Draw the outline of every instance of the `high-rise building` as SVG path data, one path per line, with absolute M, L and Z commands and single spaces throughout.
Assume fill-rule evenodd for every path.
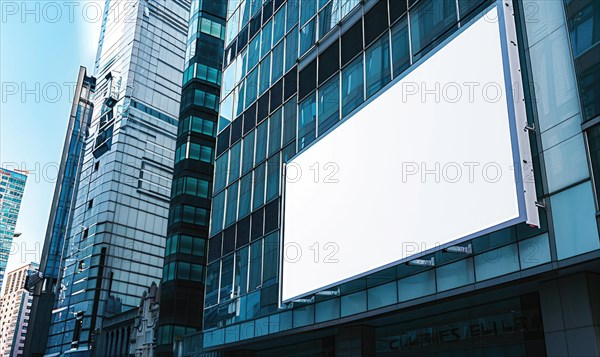
M 595 0 L 253 0 L 229 1 L 210 228 L 208 243 L 203 332 L 185 337 L 183 356 L 235 353 L 246 356 L 320 356 L 485 354 L 511 355 L 600 355 L 600 259 L 597 212 L 599 210 L 600 122 L 598 111 L 600 7 Z M 492 199 L 489 196 L 473 197 L 477 185 L 465 186 L 464 199 L 447 200 L 446 191 L 437 191 L 438 202 L 407 207 L 402 199 L 390 199 L 405 186 L 401 175 L 382 178 L 379 171 L 397 165 L 400 168 L 402 157 L 389 155 L 403 147 L 404 160 L 416 152 L 442 154 L 461 148 L 467 138 L 480 144 L 468 147 L 468 155 L 487 151 L 486 143 L 498 139 L 504 131 L 488 129 L 496 110 L 470 117 L 480 119 L 466 131 L 453 131 L 449 123 L 461 123 L 451 112 L 470 99 L 468 86 L 501 89 L 501 101 L 510 110 L 511 143 L 532 153 L 532 159 L 522 152 L 509 168 L 513 182 L 518 187 L 518 217 L 488 229 L 476 230 L 451 244 L 429 247 L 405 260 L 401 251 L 395 253 L 396 241 L 406 239 L 407 215 L 422 223 L 408 233 L 417 237 L 435 229 L 442 236 L 457 226 L 475 224 L 481 216 L 498 211 L 515 193 Z M 354 190 L 337 199 L 305 206 L 292 217 L 288 208 L 303 197 L 298 193 L 287 195 L 293 179 L 282 180 L 285 164 L 332 153 L 341 157 L 348 152 L 363 161 L 363 172 L 372 176 L 345 177 L 341 163 L 322 161 L 320 166 L 307 168 L 301 174 L 312 178 L 321 169 L 321 177 L 331 174 L 322 165 L 330 162 L 338 177 L 361 180 Z M 323 246 L 301 246 L 301 252 L 286 238 L 296 231 L 331 232 L 329 249 Z M 291 283 L 289 260 L 315 259 L 313 266 Z M 354 271 L 336 282 L 287 294 L 290 286 L 314 286 L 332 272 Z M 482 200 L 467 213 L 448 221 L 469 198 Z M 410 131 L 391 130 L 375 123 L 413 124 Z M 435 162 L 426 167 L 424 182 L 435 176 Z M 499 66 L 500 81 L 482 82 Z M 338 216 L 337 209 L 351 214 L 354 219 L 345 221 Z M 336 243 L 360 233 L 349 246 Z M 381 237 L 379 226 L 397 225 Z M 349 250 L 360 258 L 343 261 Z M 431 198 L 425 190 L 412 199 Z M 429 138 L 424 148 L 414 138 Z M 482 92 L 489 104 L 494 92 Z M 450 82 L 447 79 L 462 73 L 464 78 Z M 355 266 L 375 267 L 354 273 Z M 384 120 L 398 113 L 397 123 Z M 397 253 L 398 262 L 383 259 Z M 357 122 L 369 130 L 355 131 Z M 337 222 L 338 235 L 329 223 Z M 464 95 L 456 97 L 456 85 Z M 475 111 L 476 104 L 462 107 Z
M 18 170 L 14 171 L 2 168 L 0 168 L 0 290 L 3 286 L 4 274 L 8 262 L 17 221 L 27 178 L 27 172 Z
M 201 303 L 204 295 L 204 279 L 206 264 L 206 246 L 208 231 L 215 142 L 217 127 L 225 31 L 226 1 L 218 0 L 194 0 L 191 7 L 179 121 L 171 197 L 170 218 L 168 223 L 162 283 L 157 355 L 171 356 L 173 352 L 173 339 L 201 330 L 203 307 Z
M 139 298 L 151 283 L 161 279 L 171 183 L 190 2 L 186 0 L 163 1 L 155 0 L 124 1 L 106 0 L 94 73 L 97 80 L 96 91 L 92 101 L 94 106 L 89 133 L 85 143 L 83 160 L 68 236 L 64 244 L 60 282 L 51 321 L 46 354 L 74 353 L 90 356 L 100 334 L 103 319 L 137 306 Z
M 20 357 L 27 356 L 23 351 L 26 336 L 28 332 L 30 324 L 30 312 L 32 301 L 32 294 L 25 289 L 25 283 L 28 276 L 28 272 L 38 268 L 37 263 L 31 263 L 20 267 L 12 271 L 7 274 L 6 285 L 3 294 L 0 298 L 0 356 L 5 357 Z
M 93 109 L 92 96 L 95 90 L 95 78 L 88 76 L 86 68 L 80 67 L 62 153 L 52 204 L 50 210 L 50 215 L 43 247 L 39 271 L 43 274 L 44 280 L 34 288 L 30 319 L 31 326 L 24 350 L 25 355 L 32 356 L 39 356 L 44 354 L 48 335 L 48 329 L 55 300 L 57 289 L 60 285 L 58 281 L 64 243 L 69 234 L 69 229 L 75 203 L 78 182 L 83 160 L 83 148 L 89 129 Z

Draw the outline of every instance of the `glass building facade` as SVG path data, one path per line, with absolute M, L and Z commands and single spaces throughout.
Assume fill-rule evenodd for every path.
M 39 270 L 44 275 L 44 282 L 36 286 L 33 296 L 30 318 L 29 338 L 24 347 L 24 355 L 33 356 L 42 356 L 45 350 L 49 325 L 57 288 L 60 284 L 58 280 L 65 238 L 69 236 L 69 226 L 73 213 L 72 209 L 75 202 L 75 196 L 83 159 L 83 148 L 91 120 L 93 105 L 91 101 L 95 89 L 96 81 L 94 77 L 87 76 L 87 69 L 81 66 L 79 73 L 66 133 L 64 145 L 52 203 L 50 210 L 50 214 Z
M 12 248 L 12 243 L 15 233 L 15 229 L 22 200 L 28 173 L 24 171 L 14 171 L 0 167 L 0 288 L 2 288 L 4 279 L 4 275 Z
M 190 4 L 188 0 L 159 1 L 143 0 L 129 2 L 106 0 L 94 73 L 97 80 L 96 91 L 92 101 L 94 107 L 89 132 L 85 140 L 83 159 L 68 236 L 64 244 L 60 284 L 52 314 L 46 355 L 72 354 L 91 355 L 100 334 L 103 319 L 137 306 L 140 298 L 147 287 L 161 279 L 179 109 Z
M 218 117 L 218 108 L 222 75 L 221 69 L 225 34 L 226 2 L 219 0 L 193 0 L 191 6 L 186 56 L 184 64 L 181 105 L 176 143 L 171 201 L 161 286 L 161 302 L 159 328 L 157 335 L 157 356 L 171 356 L 173 352 L 173 341 L 193 332 L 201 331 L 203 307 L 199 302 L 203 300 L 209 218 L 214 166 L 214 156 Z
M 371 355 L 443 355 L 447 353 L 558 355 L 598 355 L 599 282 L 597 265 L 600 254 L 597 217 L 598 148 L 597 77 L 598 50 L 599 8 L 594 0 L 328 0 L 250 0 L 229 2 L 221 94 L 206 271 L 203 332 L 186 337 L 182 345 L 185 356 L 216 355 L 244 351 L 248 356 L 295 355 L 351 355 L 357 351 Z M 529 127 L 536 129 L 530 132 L 541 228 L 519 224 L 461 243 L 472 248 L 468 255 L 436 251 L 422 259 L 435 258 L 435 266 L 400 265 L 339 285 L 339 295 L 317 295 L 289 307 L 278 307 L 283 164 L 384 89 L 386 85 L 419 64 L 432 51 L 491 6 L 510 7 L 514 11 Z

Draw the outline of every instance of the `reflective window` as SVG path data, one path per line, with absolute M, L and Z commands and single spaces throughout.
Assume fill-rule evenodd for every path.
M 231 149 L 230 154 L 229 178 L 228 183 L 230 184 L 234 181 L 238 179 L 240 175 L 240 164 L 241 146 L 241 142 L 237 142 Z
M 225 226 L 228 226 L 235 222 L 237 215 L 238 205 L 237 207 L 238 199 L 238 190 L 239 182 L 236 182 L 230 186 L 227 190 L 227 211 L 225 219 Z
M 280 176 L 281 178 L 280 167 L 280 154 L 278 153 L 273 156 L 267 160 L 267 187 L 266 198 L 267 202 L 279 196 Z
M 319 38 L 320 38 L 327 34 L 339 21 L 340 12 L 339 11 L 339 0 L 331 0 L 319 13 Z
M 274 83 L 278 81 L 282 77 L 284 68 L 284 60 L 285 56 L 284 51 L 284 43 L 282 42 L 275 47 L 272 53 L 272 82 Z
M 247 290 L 248 278 L 248 252 L 249 248 L 246 246 L 236 252 L 235 265 L 235 272 L 234 293 L 238 296 L 245 294 Z
M 260 76 L 259 95 L 261 95 L 268 90 L 271 84 L 270 78 L 271 72 L 271 54 L 264 58 L 260 65 Z
M 285 3 L 275 15 L 273 21 L 274 25 L 273 26 L 273 44 L 277 44 L 283 37 L 285 33 L 285 25 L 286 7 Z
M 409 39 L 407 21 L 405 17 L 397 23 L 392 29 L 392 49 L 393 65 L 394 77 L 398 76 L 410 66 L 410 62 Z
M 213 197 L 211 213 L 212 213 L 210 231 L 212 236 L 213 236 L 222 230 L 223 226 L 224 215 L 225 209 L 225 191 L 222 192 Z
M 339 99 L 340 94 L 339 81 L 339 76 L 336 75 L 319 88 L 319 96 L 318 109 L 319 113 L 318 118 L 318 135 L 321 135 L 334 125 L 339 119 L 339 108 L 340 104 Z
M 216 161 L 216 165 L 214 183 L 214 191 L 217 192 L 224 188 L 227 184 L 228 162 L 228 153 L 226 153 L 219 157 Z
M 391 78 L 389 47 L 389 41 L 387 36 L 383 36 L 370 47 L 366 51 L 365 57 L 366 59 L 366 82 L 367 98 L 370 97 L 390 82 Z
M 257 98 L 258 76 L 259 70 L 258 72 L 258 67 L 257 67 L 249 74 L 246 80 L 246 93 L 245 98 L 246 106 L 247 106 L 253 103 Z
M 254 130 L 244 137 L 243 142 L 242 170 L 242 174 L 246 173 L 252 169 L 254 163 L 253 158 L 254 160 L 254 148 L 255 132 Z
M 298 58 L 298 31 L 295 29 L 289 33 L 286 37 L 285 62 L 285 71 L 287 71 L 295 65 Z
M 265 186 L 265 177 L 266 165 L 267 164 L 263 163 L 254 170 L 254 185 L 253 204 L 252 206 L 254 210 L 260 207 L 264 204 Z
M 551 197 L 551 205 L 555 231 L 556 247 L 558 259 L 564 259 L 594 250 L 600 249 L 600 242 L 598 236 L 598 227 L 595 213 L 596 211 L 593 198 L 591 183 L 587 182 L 562 192 Z
M 457 22 L 456 9 L 456 0 L 438 0 L 436 1 L 419 1 L 410 12 L 411 29 L 412 47 L 413 57 L 417 59 L 421 57 L 428 52 L 450 34 L 449 28 L 456 27 Z
M 284 118 L 283 141 L 284 145 L 295 139 L 296 135 L 296 131 L 297 113 L 296 99 L 292 98 L 291 100 L 287 102 L 284 106 Z
M 306 25 L 300 30 L 300 56 L 306 52 L 306 51 L 312 47 L 315 41 L 315 33 L 316 19 L 313 19 Z
M 261 32 L 262 34 L 261 55 L 261 57 L 266 55 L 270 50 L 272 46 L 272 21 L 269 21 L 263 28 Z
M 301 1 L 300 2 L 300 22 L 302 26 L 304 24 L 316 14 L 317 6 L 317 0 L 303 0 Z
M 252 173 L 250 173 L 240 179 L 240 187 L 239 210 L 239 214 L 238 212 L 239 217 L 243 217 L 250 213 L 251 207 L 252 181 Z
M 263 287 L 274 283 L 277 281 L 278 272 L 279 250 L 279 233 L 275 232 L 265 237 L 264 242 L 264 256 L 263 279 Z
M 360 56 L 342 70 L 342 116 L 346 116 L 364 102 L 364 84 L 363 61 L 362 55 Z
M 255 242 L 250 245 L 250 255 L 249 278 L 249 291 L 255 290 L 262 282 L 262 249 L 263 241 L 262 239 Z
M 281 146 L 282 124 L 282 108 L 273 113 L 269 120 L 269 135 L 268 154 L 270 155 L 279 150 Z
M 260 124 L 257 128 L 257 135 L 255 153 L 255 163 L 259 163 L 266 158 L 267 148 L 268 121 L 264 121 L 264 122 Z
M 315 139 L 316 111 L 315 92 L 314 94 L 307 96 L 309 97 L 299 104 L 298 127 L 298 149 L 300 150 L 305 147 Z

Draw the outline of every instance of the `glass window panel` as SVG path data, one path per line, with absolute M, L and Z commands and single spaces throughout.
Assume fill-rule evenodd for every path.
M 360 56 L 342 70 L 342 117 L 346 116 L 364 102 L 364 81 L 363 60 L 362 56 Z
M 250 213 L 251 207 L 252 180 L 252 173 L 250 173 L 240 179 L 240 190 L 239 213 L 239 217 L 243 217 Z
M 298 23 L 299 19 L 299 6 L 300 0 L 288 0 L 287 3 L 287 13 L 286 30 L 288 31 L 291 29 Z
M 258 208 L 264 204 L 265 186 L 265 177 L 266 165 L 267 164 L 263 163 L 254 170 L 254 183 L 253 206 L 253 210 Z
M 223 78 L 221 92 L 221 97 L 225 97 L 231 93 L 234 89 L 236 84 L 235 81 L 235 77 L 236 67 L 235 63 L 230 65 L 224 70 L 223 74 Z
M 260 124 L 257 128 L 257 134 L 255 154 L 255 162 L 258 163 L 262 162 L 266 158 L 267 146 L 268 122 L 264 120 L 264 122 Z
M 341 307 L 340 298 L 336 298 L 328 300 L 315 304 L 315 322 L 318 323 L 335 319 L 340 317 Z
M 280 154 L 278 153 L 273 156 L 267 160 L 267 188 L 266 197 L 267 202 L 279 195 L 280 177 Z
M 583 138 L 583 134 L 579 134 L 545 151 L 544 154 L 547 175 L 548 187 L 549 192 L 553 192 L 569 185 L 585 179 L 589 177 L 589 173 L 587 161 L 587 156 L 585 152 L 585 146 Z
M 389 42 L 387 36 L 383 36 L 378 40 L 369 48 L 366 51 L 365 57 L 366 59 L 366 81 L 367 99 L 377 92 L 391 81 L 390 59 L 389 52 Z
M 286 37 L 286 46 L 285 53 L 286 51 L 285 60 L 285 71 L 287 71 L 295 65 L 298 58 L 298 33 L 297 29 L 292 30 Z
M 250 74 L 249 74 L 246 80 L 246 105 L 248 105 L 254 102 L 257 98 L 258 77 L 259 71 L 257 66 Z
M 206 290 L 205 299 L 205 305 L 206 307 L 214 305 L 218 302 L 219 273 L 220 267 L 220 260 L 211 264 L 207 268 Z
M 252 69 L 258 63 L 260 56 L 260 35 L 258 35 L 251 41 L 249 46 L 248 49 L 248 70 Z
M 253 130 L 247 135 L 243 139 L 243 146 L 242 169 L 242 174 L 245 174 L 253 168 L 254 151 L 255 131 Z
M 262 257 L 263 241 L 262 239 L 255 242 L 250 245 L 250 256 L 249 279 L 249 291 L 252 291 L 259 287 L 262 283 Z
M 434 270 L 429 270 L 398 280 L 398 294 L 400 302 L 406 301 L 421 297 L 435 293 L 435 275 Z
M 248 278 L 248 254 L 249 248 L 246 246 L 236 252 L 235 273 L 235 278 L 234 293 L 238 296 L 245 294 L 247 290 Z
M 531 71 L 535 85 L 535 97 L 539 120 L 540 132 L 544 132 L 565 120 L 578 114 L 580 110 L 575 73 L 572 62 L 572 55 L 568 52 L 570 51 L 568 35 L 564 28 L 560 28 L 530 48 Z
M 366 291 L 359 291 L 359 292 L 347 295 L 341 297 L 341 316 L 343 317 L 353 315 L 359 313 L 365 312 L 367 309 L 367 296 Z
M 261 95 L 267 90 L 268 90 L 271 84 L 270 78 L 271 74 L 271 54 L 264 58 L 260 65 L 260 76 L 259 95 Z
M 228 184 L 230 184 L 234 181 L 238 179 L 240 175 L 240 168 L 241 142 L 237 142 L 231 149 L 230 154 L 230 158 L 229 177 Z
M 270 21 L 263 27 L 262 32 L 261 57 L 266 55 L 270 50 L 272 45 L 272 21 Z
M 222 265 L 220 287 L 220 300 L 221 302 L 232 299 L 231 298 L 233 283 L 234 259 L 234 255 L 230 254 L 222 259 Z
M 518 242 L 521 269 L 525 269 L 543 264 L 551 261 L 549 238 L 547 233 L 541 235 L 522 241 Z
M 319 98 L 318 109 L 319 113 L 318 118 L 318 135 L 321 135 L 338 122 L 339 118 L 339 104 L 340 106 L 339 98 L 340 94 L 339 81 L 339 76 L 337 75 L 332 78 L 329 81 L 319 88 Z
M 300 56 L 313 46 L 315 42 L 315 33 L 316 19 L 313 19 L 306 25 L 300 30 Z
M 474 272 L 473 261 L 470 257 L 456 262 L 439 267 L 436 274 L 438 291 L 444 291 L 469 284 L 474 283 Z
M 227 184 L 228 164 L 229 152 L 225 153 L 216 160 L 216 166 L 214 182 L 214 191 L 217 192 L 224 188 Z
M 296 135 L 297 111 L 296 101 L 294 97 L 293 99 L 287 102 L 284 106 L 284 122 L 283 139 L 283 143 L 286 144 L 295 139 Z
M 278 81 L 282 77 L 284 68 L 283 69 L 284 63 L 284 43 L 282 42 L 273 50 L 272 57 L 272 82 L 274 83 Z
M 295 328 L 314 324 L 314 305 L 308 305 L 293 310 L 293 327 Z
M 361 0 L 342 0 L 341 11 L 342 12 L 341 16 L 342 18 L 346 16 L 348 14 L 359 4 Z
M 299 105 L 298 128 L 298 146 L 299 150 L 303 149 L 315 139 L 316 111 L 315 93 L 313 93 Z
M 183 235 L 181 235 L 179 241 L 179 252 L 186 254 L 192 254 L 193 238 L 194 237 Z
M 223 191 L 217 195 L 213 199 L 212 204 L 212 208 L 211 213 L 212 211 L 211 226 L 211 235 L 214 235 L 222 230 L 223 226 L 224 213 L 225 205 L 225 191 Z
M 276 282 L 278 274 L 279 248 L 279 233 L 275 232 L 265 237 L 264 242 L 264 256 L 263 279 L 263 286 L 266 286 Z
M 273 43 L 275 44 L 279 42 L 283 37 L 285 33 L 285 24 L 286 8 L 286 4 L 284 4 L 282 8 L 275 14 L 273 21 L 274 22 L 273 29 Z
M 516 243 L 483 253 L 479 255 L 475 256 L 475 269 L 477 281 L 481 281 L 513 272 L 519 270 L 519 261 L 517 247 Z
M 591 184 L 587 182 L 562 192 L 551 197 L 551 205 L 555 231 L 556 247 L 558 259 L 564 259 L 594 250 L 599 249 L 600 245 L 598 237 L 598 229 L 596 221 L 595 208 Z
M 327 34 L 330 30 L 334 28 L 339 21 L 340 12 L 339 11 L 339 4 L 338 0 L 331 0 L 319 13 L 319 38 L 320 38 Z
M 392 29 L 392 49 L 393 65 L 394 77 L 399 75 L 410 66 L 410 60 L 409 39 L 407 21 L 405 17 L 396 24 Z
M 282 124 L 282 108 L 273 113 L 269 120 L 269 135 L 268 154 L 270 155 L 279 150 L 281 146 Z
M 368 300 L 368 309 L 370 310 L 397 303 L 397 285 L 396 280 L 392 282 L 368 289 L 367 302 Z
M 227 210 L 225 222 L 225 226 L 229 226 L 229 225 L 234 223 L 237 217 L 238 203 L 238 190 L 239 182 L 236 182 L 230 186 L 227 190 Z
M 436 1 L 419 1 L 410 12 L 412 47 L 413 57 L 417 59 L 421 57 L 450 34 L 449 29 L 457 26 L 456 4 L 456 0 L 440 0 Z
M 310 18 L 316 14 L 317 9 L 317 5 L 316 0 L 304 0 L 300 1 L 300 21 L 301 25 L 306 23 Z

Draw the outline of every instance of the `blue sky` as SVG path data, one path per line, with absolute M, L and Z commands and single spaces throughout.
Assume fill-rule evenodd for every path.
M 0 0 L 0 83 L 1 87 L 0 110 L 0 166 L 30 170 L 16 230 L 23 235 L 14 240 L 13 250 L 7 266 L 9 270 L 32 261 L 39 261 L 45 233 L 53 191 L 73 95 L 73 85 L 76 80 L 80 64 L 86 66 L 89 74 L 93 72 L 93 67 L 100 30 L 103 0 L 57 1 L 16 1 Z

